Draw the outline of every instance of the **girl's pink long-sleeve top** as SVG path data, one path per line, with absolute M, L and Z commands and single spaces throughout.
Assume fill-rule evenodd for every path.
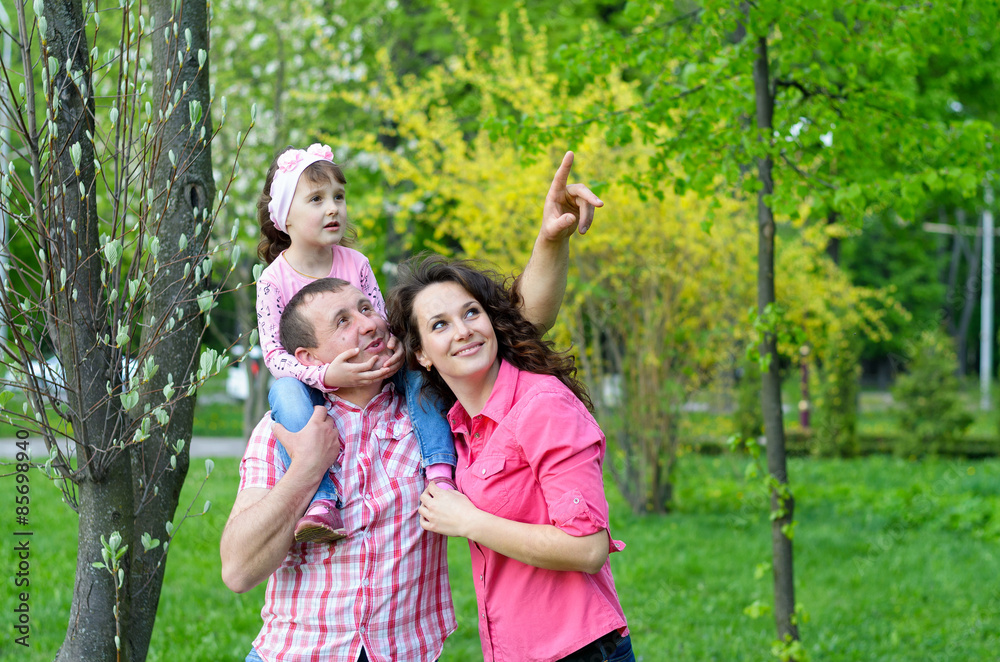
M 337 389 L 327 387 L 323 379 L 328 365 L 306 366 L 301 363 L 281 345 L 279 330 L 280 319 L 286 304 L 301 288 L 317 279 L 301 274 L 293 269 L 282 253 L 264 270 L 257 282 L 257 294 L 256 303 L 259 339 L 266 365 L 275 378 L 292 377 L 323 392 L 331 392 Z M 385 304 L 373 271 L 367 258 L 356 250 L 340 246 L 332 246 L 333 262 L 328 277 L 337 278 L 350 282 L 367 296 L 379 314 L 385 317 Z

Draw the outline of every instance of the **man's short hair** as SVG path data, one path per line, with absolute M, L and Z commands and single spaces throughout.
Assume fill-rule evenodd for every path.
M 351 285 L 348 281 L 336 278 L 323 278 L 314 281 L 301 288 L 287 303 L 281 316 L 279 327 L 279 339 L 286 351 L 292 354 L 299 348 L 313 349 L 319 346 L 315 330 L 314 320 L 308 319 L 302 310 L 311 298 L 324 292 L 337 293 Z

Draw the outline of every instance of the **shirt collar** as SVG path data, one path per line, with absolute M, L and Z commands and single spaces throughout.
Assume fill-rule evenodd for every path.
M 489 418 L 495 422 L 502 420 L 511 409 L 519 373 L 518 369 L 504 360 L 500 358 L 500 368 L 490 396 L 487 401 L 480 415 Z M 448 413 L 448 419 L 454 432 L 468 432 L 472 424 L 472 420 L 465 408 L 457 400 Z
M 363 408 L 340 397 L 334 392 L 330 392 L 326 393 L 328 411 L 332 413 L 337 409 L 345 409 L 357 412 L 361 412 L 372 407 L 388 407 L 393 401 L 392 397 L 395 393 L 395 387 L 391 380 L 387 379 L 384 384 L 382 390 L 371 399 L 367 405 Z

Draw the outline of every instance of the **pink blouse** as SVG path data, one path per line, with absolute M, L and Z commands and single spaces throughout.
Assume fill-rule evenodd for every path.
M 256 303 L 258 323 L 259 340 L 267 367 L 275 378 L 293 377 L 323 392 L 330 392 L 336 389 L 326 387 L 323 379 L 327 366 L 304 366 L 280 344 L 279 324 L 285 305 L 301 288 L 318 279 L 303 275 L 293 269 L 282 252 L 262 273 L 257 282 L 257 296 Z M 385 304 L 375 277 L 367 258 L 358 251 L 340 246 L 332 246 L 333 262 L 329 276 L 350 282 L 366 295 L 380 315 L 386 317 Z
M 553 525 L 574 536 L 586 536 L 608 529 L 608 506 L 603 487 L 602 465 L 605 452 L 605 437 L 586 407 L 557 378 L 521 371 L 503 360 L 493 391 L 481 414 L 471 418 L 459 402 L 453 406 L 448 416 L 456 438 L 458 487 L 478 508 L 504 518 L 527 523 Z M 550 662 L 561 658 L 614 630 L 627 634 L 626 622 L 616 591 L 608 560 L 597 574 L 540 569 L 517 561 L 471 541 L 470 548 L 479 615 L 479 628 L 484 660 L 499 662 Z M 609 537 L 609 552 L 621 551 L 625 545 Z

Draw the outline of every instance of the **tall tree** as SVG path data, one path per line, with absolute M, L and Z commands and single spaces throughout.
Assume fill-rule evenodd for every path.
M 609 442 L 609 471 L 636 513 L 665 512 L 671 507 L 672 483 L 683 433 L 681 409 L 690 396 L 733 369 L 733 348 L 745 345 L 751 331 L 740 323 L 753 300 L 753 251 L 758 234 L 746 221 L 751 215 L 748 205 L 728 197 L 714 201 L 720 216 L 708 235 L 699 228 L 711 203 L 663 190 L 656 198 L 635 196 L 633 188 L 616 181 L 623 173 L 644 173 L 655 150 L 642 145 L 608 146 L 600 127 L 593 123 L 576 132 L 566 145 L 545 145 L 546 156 L 530 155 L 504 136 L 492 141 L 489 128 L 506 117 L 542 107 L 554 114 L 536 128 L 541 137 L 552 130 L 563 113 L 605 95 L 622 109 L 638 101 L 636 86 L 613 76 L 572 95 L 546 67 L 549 59 L 545 38 L 520 14 L 516 39 L 505 17 L 500 23 L 501 47 L 484 51 L 468 38 L 461 57 L 428 70 L 423 76 L 398 79 L 388 70 L 363 94 L 343 94 L 353 104 L 366 104 L 393 120 L 392 136 L 401 148 L 389 150 L 374 136 L 357 137 L 378 156 L 382 173 L 399 191 L 393 198 L 401 223 L 432 227 L 438 251 L 452 250 L 473 258 L 485 257 L 511 272 L 528 258 L 525 241 L 536 221 L 531 196 L 510 194 L 542 182 L 568 145 L 578 154 L 573 173 L 596 186 L 615 222 L 596 224 L 576 247 L 563 309 L 554 331 L 561 344 L 573 345 Z M 774 267 L 784 280 L 788 317 L 801 325 L 814 346 L 828 348 L 827 329 L 842 322 L 878 338 L 886 331 L 879 318 L 886 298 L 879 292 L 851 287 L 834 264 L 817 261 L 823 253 L 819 233 L 812 229 L 801 237 L 789 237 L 782 258 Z M 445 102 L 456 87 L 473 93 L 483 108 L 473 119 Z M 818 300 L 814 293 L 823 287 L 830 296 Z
M 144 660 L 154 624 L 181 489 L 187 472 L 196 387 L 227 361 L 210 350 L 199 357 L 201 338 L 222 284 L 210 282 L 212 258 L 223 246 L 209 244 L 217 205 L 210 155 L 212 98 L 208 78 L 208 12 L 205 0 L 153 0 L 147 12 L 131 0 L 112 10 L 71 0 L 34 3 L 33 11 L 17 1 L 19 61 L 2 63 L 5 115 L 12 120 L 14 162 L 4 165 L 0 204 L 13 220 L 13 243 L 31 248 L 13 254 L 10 281 L 0 294 L 0 310 L 11 328 L 2 363 L 19 374 L 24 396 L 5 400 L 2 411 L 7 420 L 44 438 L 47 459 L 37 466 L 61 486 L 67 502 L 79 515 L 77 570 L 66 636 L 56 660 Z M 36 365 L 52 365 L 43 382 Z M 113 26 L 113 35 L 101 30 L 102 23 Z
M 789 330 L 772 264 L 779 221 L 795 231 L 805 223 L 816 223 L 834 238 L 839 227 L 828 219 L 857 227 L 865 211 L 890 206 L 906 218 L 935 190 L 950 189 L 967 196 L 976 194 L 980 173 L 995 167 L 995 129 L 985 121 L 955 116 L 947 110 L 957 91 L 954 77 L 926 75 L 944 49 L 951 60 L 976 59 L 997 49 L 989 27 L 997 24 L 997 5 L 991 2 L 893 4 L 880 2 L 838 3 L 827 0 L 761 1 L 747 4 L 725 0 L 684 3 L 635 0 L 625 12 L 632 25 L 623 37 L 595 31 L 596 48 L 565 52 L 566 72 L 580 80 L 600 80 L 595 74 L 621 68 L 640 85 L 641 100 L 625 110 L 595 103 L 563 121 L 565 129 L 574 130 L 582 121 L 606 124 L 608 138 L 615 143 L 640 139 L 657 149 L 653 171 L 635 184 L 654 193 L 666 180 L 678 190 L 693 189 L 706 196 L 734 194 L 756 197 L 758 204 L 758 327 L 763 368 L 762 397 L 772 495 L 773 573 L 778 654 L 787 659 L 799 658 L 791 547 L 793 501 L 785 469 L 776 337 Z M 531 132 L 538 123 L 529 118 L 520 129 Z

